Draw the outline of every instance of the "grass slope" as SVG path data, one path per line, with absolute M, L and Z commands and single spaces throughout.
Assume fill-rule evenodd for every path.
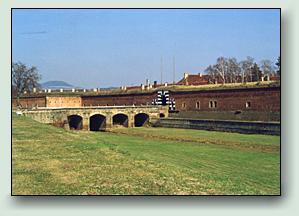
M 255 135 L 244 135 L 233 133 L 227 133 L 177 129 L 150 128 L 117 129 L 109 132 L 66 131 L 62 129 L 38 123 L 28 118 L 13 115 L 12 166 L 12 183 L 13 195 L 30 194 L 56 194 L 60 195 L 79 194 L 171 194 L 267 194 L 271 195 L 280 193 L 279 152 L 279 137 L 275 136 Z

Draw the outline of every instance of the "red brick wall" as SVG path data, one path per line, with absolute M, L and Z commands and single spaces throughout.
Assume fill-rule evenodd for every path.
M 270 87 L 268 88 L 228 89 L 220 90 L 209 90 L 177 92 L 170 92 L 170 98 L 174 98 L 176 102 L 176 110 L 181 111 L 235 111 L 240 110 L 244 111 L 279 112 L 280 110 L 280 87 Z M 47 105 L 56 107 L 61 106 L 70 106 L 70 107 L 83 105 L 84 106 L 96 106 L 100 105 L 102 106 L 109 105 L 107 106 L 120 105 L 142 105 L 151 104 L 152 100 L 157 97 L 157 93 L 142 93 L 144 94 L 105 95 L 89 96 L 75 97 L 51 97 L 50 101 Z M 43 108 L 46 104 L 46 97 L 41 96 L 39 97 L 31 97 L 21 98 L 20 101 L 23 107 L 35 107 L 36 105 Z M 209 108 L 209 103 L 211 100 L 217 102 L 217 107 L 213 108 Z M 200 102 L 200 109 L 196 109 L 196 102 Z M 12 103 L 15 108 L 16 105 L 16 99 L 13 99 Z M 250 107 L 246 108 L 246 102 L 250 102 Z M 181 107 L 184 102 L 187 107 Z
M 19 101 L 22 107 L 25 108 L 40 107 L 45 107 L 46 105 L 46 97 L 42 96 L 44 97 L 28 97 L 20 98 Z M 13 108 L 17 107 L 17 99 L 15 98 L 12 99 L 12 104 Z
M 83 106 L 95 106 L 99 105 L 104 106 L 109 105 L 107 106 L 120 105 L 131 105 L 136 104 L 134 105 L 139 105 L 143 104 L 144 105 L 148 104 L 149 105 L 151 104 L 153 99 L 156 97 L 156 93 L 151 93 L 147 94 L 137 94 L 117 95 L 108 95 L 88 96 L 82 96 L 82 102 Z
M 170 98 L 174 98 L 176 103 L 176 110 L 197 111 L 234 111 L 238 110 L 259 111 L 267 111 L 280 112 L 280 91 L 279 87 L 274 87 L 272 88 L 246 89 L 240 89 L 218 90 L 201 91 L 193 92 L 182 92 L 170 93 Z M 209 108 L 209 101 L 217 101 L 217 108 Z M 200 102 L 200 109 L 196 109 L 196 102 Z M 250 107 L 246 108 L 246 102 L 250 102 Z M 185 107 L 181 106 L 185 102 Z
M 82 101 L 80 96 L 76 96 L 72 97 L 69 96 L 65 97 L 59 96 L 61 97 L 58 96 L 54 97 L 46 97 L 46 101 L 47 107 L 81 107 L 82 105 Z
M 62 97 L 56 96 L 53 97 L 49 96 L 34 96 L 30 97 L 26 97 L 20 98 L 20 103 L 23 108 L 42 107 L 78 107 L 82 106 L 81 97 L 79 96 L 72 97 L 64 96 L 66 97 L 60 96 Z M 16 107 L 17 105 L 17 99 L 13 97 L 12 102 L 13 107 Z

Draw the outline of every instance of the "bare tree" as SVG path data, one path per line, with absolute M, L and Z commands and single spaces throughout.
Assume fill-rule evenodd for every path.
M 25 91 L 29 92 L 29 93 L 33 91 L 33 88 L 35 88 L 39 86 L 38 82 L 41 78 L 36 67 L 28 67 L 24 64 L 20 62 L 18 62 L 12 64 L 12 89 L 14 90 L 17 97 L 17 104 L 19 107 L 19 99 L 22 93 Z
M 275 64 L 277 69 L 276 72 L 278 76 L 280 76 L 281 70 L 281 60 L 280 56 L 279 56 Z
M 216 73 L 215 69 L 213 65 L 209 65 L 205 70 L 205 74 L 206 72 L 210 77 L 210 78 L 209 82 L 211 83 L 215 83 L 216 77 Z
M 212 81 L 215 83 L 215 81 L 221 81 L 224 83 L 249 82 L 259 81 L 262 75 L 262 70 L 266 74 L 271 74 L 274 72 L 274 68 L 269 60 L 262 61 L 261 70 L 259 66 L 254 60 L 254 58 L 247 56 L 245 60 L 238 62 L 236 58 L 231 58 L 219 57 L 215 65 L 210 65 L 206 68 L 205 72 L 210 75 Z
M 226 79 L 228 72 L 228 68 L 227 59 L 223 57 L 219 57 L 217 60 L 217 62 L 214 66 L 215 72 L 219 75 L 223 82 L 224 85 L 226 83 Z
M 241 61 L 240 64 L 241 69 L 242 83 L 245 81 L 247 82 L 248 81 L 252 81 L 252 73 L 251 68 L 253 67 L 254 63 L 254 59 L 252 57 L 248 56 L 247 56 L 246 60 Z
M 241 70 L 238 62 L 236 58 L 228 58 L 227 62 L 228 68 L 228 78 L 230 83 L 236 83 L 238 80 L 239 75 L 240 77 L 240 72 Z
M 240 69 L 239 64 L 236 58 L 229 58 L 219 57 L 217 60 L 216 64 L 212 65 L 209 66 L 205 71 L 206 73 L 210 75 L 213 82 L 218 81 L 216 82 L 222 81 L 223 84 L 228 83 L 237 82 L 239 74 L 240 74 Z
M 269 75 L 269 76 L 273 74 L 275 72 L 273 64 L 270 60 L 262 60 L 260 66 L 261 69 L 264 75 Z

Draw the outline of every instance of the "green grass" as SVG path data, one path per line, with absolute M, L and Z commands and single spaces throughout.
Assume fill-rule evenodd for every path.
M 279 136 L 250 135 L 192 130 L 157 128 L 143 128 L 115 129 L 109 132 L 68 131 L 39 123 L 25 117 L 13 115 L 13 152 L 12 187 L 14 195 L 29 194 L 129 194 L 205 194 L 261 194 L 276 195 L 280 193 L 280 168 Z

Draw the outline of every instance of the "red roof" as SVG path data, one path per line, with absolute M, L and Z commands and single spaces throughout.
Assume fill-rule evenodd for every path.
M 278 76 L 277 76 L 273 75 L 275 76 L 270 76 L 270 80 L 273 81 L 280 81 L 280 77 Z

